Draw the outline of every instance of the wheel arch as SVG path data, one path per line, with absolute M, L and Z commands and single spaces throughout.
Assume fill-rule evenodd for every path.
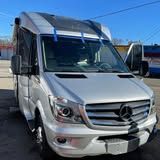
M 46 116 L 45 116 L 43 108 L 41 103 L 39 99 L 36 104 L 36 107 L 34 112 L 35 122 L 35 126 L 36 128 L 36 124 L 39 116 L 41 116 L 42 121 L 44 122 L 44 119 L 46 119 Z

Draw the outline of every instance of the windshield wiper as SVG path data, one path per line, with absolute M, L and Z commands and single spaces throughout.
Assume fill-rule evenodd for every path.
M 72 63 L 59 63 L 58 66 L 61 67 L 69 67 L 76 66 Z
M 117 69 L 112 69 L 114 68 L 110 69 L 106 69 L 113 73 L 124 73 L 124 71 Z
M 105 73 L 124 73 L 124 71 L 116 69 L 100 69 L 96 72 Z

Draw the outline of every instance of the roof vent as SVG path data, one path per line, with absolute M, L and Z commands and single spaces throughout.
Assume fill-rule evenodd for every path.
M 120 78 L 136 78 L 131 74 L 125 74 L 127 75 L 122 74 L 117 76 Z
M 87 78 L 85 75 L 81 74 L 55 74 L 58 78 L 62 78 L 75 79 Z

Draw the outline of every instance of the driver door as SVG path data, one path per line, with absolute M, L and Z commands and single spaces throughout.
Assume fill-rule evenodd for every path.
M 139 71 L 142 59 L 142 54 L 143 50 L 142 49 L 142 45 L 140 44 L 135 44 L 131 46 L 133 48 L 129 49 L 128 57 L 127 55 L 127 57 L 125 61 L 126 61 L 126 63 L 130 70 L 134 72 Z

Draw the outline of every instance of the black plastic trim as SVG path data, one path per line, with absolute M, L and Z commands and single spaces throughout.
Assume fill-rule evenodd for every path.
M 123 75 L 118 75 L 119 78 L 136 78 L 131 74 L 127 74 L 125 75 L 121 74 Z
M 85 75 L 81 74 L 54 74 L 59 78 L 65 78 L 76 79 L 87 78 Z

